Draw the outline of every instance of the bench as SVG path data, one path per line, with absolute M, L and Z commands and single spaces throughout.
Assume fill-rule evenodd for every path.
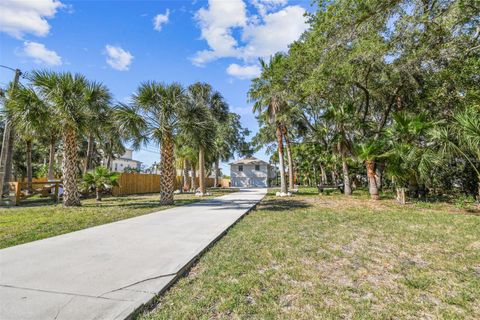
M 342 194 L 344 191 L 344 189 L 343 184 L 320 184 L 316 186 L 318 187 L 317 188 L 319 192 L 319 193 L 323 193 L 324 190 L 339 190 Z

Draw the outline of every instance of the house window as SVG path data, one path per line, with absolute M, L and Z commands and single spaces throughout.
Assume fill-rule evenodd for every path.
M 255 165 L 255 171 L 260 171 L 260 165 Z
M 239 165 L 238 169 L 241 173 L 243 170 L 243 165 Z

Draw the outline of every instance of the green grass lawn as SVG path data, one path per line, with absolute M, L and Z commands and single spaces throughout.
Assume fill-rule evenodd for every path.
M 82 206 L 73 208 L 63 208 L 61 204 L 55 205 L 48 200 L 32 199 L 18 207 L 0 208 L 0 248 L 4 248 L 90 227 L 170 208 L 166 206 L 159 206 L 159 194 L 150 194 L 148 195 L 135 195 L 120 197 L 106 197 L 98 203 L 93 199 L 82 200 Z M 192 194 L 181 194 L 175 195 L 175 205 L 183 205 L 204 199 L 223 195 L 237 190 L 234 189 L 211 189 L 212 196 L 200 198 L 196 197 Z M 45 201 L 50 202 L 45 205 Z
M 270 194 L 258 207 L 238 223 L 198 261 L 196 265 L 158 300 L 155 309 L 139 314 L 137 319 L 364 319 L 480 319 L 480 218 L 478 210 L 461 208 L 445 203 L 416 203 L 400 206 L 390 199 L 373 202 L 362 192 L 349 199 L 337 193 L 319 196 L 311 189 L 304 189 L 289 199 L 278 199 Z

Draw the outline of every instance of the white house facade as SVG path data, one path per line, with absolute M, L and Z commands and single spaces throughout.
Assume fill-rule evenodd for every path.
M 249 157 L 230 163 L 230 169 L 231 187 L 268 187 L 270 177 L 273 178 L 272 173 L 273 172 L 272 167 L 269 163 L 254 157 Z
M 127 168 L 140 170 L 141 168 L 141 161 L 133 160 L 133 150 L 127 148 L 125 154 L 118 158 L 112 161 L 110 170 L 117 172 L 124 172 Z

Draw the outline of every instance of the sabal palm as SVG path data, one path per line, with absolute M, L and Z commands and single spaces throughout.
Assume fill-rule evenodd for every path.
M 215 174 L 215 180 L 214 185 L 218 186 L 219 166 L 220 159 L 222 161 L 227 161 L 234 157 L 235 152 L 239 152 L 242 145 L 245 141 L 244 137 L 250 132 L 242 127 L 240 121 L 240 116 L 234 113 L 228 113 L 227 120 L 223 122 L 219 122 L 217 126 L 217 131 L 213 149 L 214 149 L 214 154 L 215 166 L 214 170 Z
M 261 59 L 260 61 L 262 72 L 258 78 L 253 79 L 251 87 L 248 93 L 250 100 L 254 102 L 253 111 L 259 113 L 264 113 L 270 122 L 274 124 L 278 147 L 279 163 L 281 182 L 281 193 L 287 193 L 287 189 L 284 164 L 283 136 L 282 129 L 281 115 L 286 106 L 285 87 L 285 79 L 282 71 L 284 59 L 284 55 L 277 54 L 272 57 L 268 63 Z
M 94 144 L 95 138 L 100 138 L 105 128 L 105 123 L 109 121 L 109 107 L 111 96 L 109 90 L 105 85 L 97 82 L 89 82 L 85 90 L 86 97 L 86 103 L 89 110 L 89 114 L 87 126 L 87 140 L 88 142 L 86 155 L 83 168 L 84 173 L 88 171 L 92 167 L 91 163 L 94 149 Z
M 174 155 L 174 140 L 178 130 L 179 122 L 179 114 L 185 106 L 186 101 L 184 89 L 180 84 L 174 83 L 168 85 L 156 82 L 145 82 L 140 85 L 133 97 L 133 105 L 120 105 L 117 109 L 115 116 L 120 124 L 122 123 L 121 131 L 129 132 L 130 138 L 135 146 L 151 141 L 160 145 L 160 205 L 170 205 L 174 203 L 175 180 Z
M 96 197 L 96 201 L 101 201 L 101 193 L 106 190 L 118 185 L 118 180 L 120 177 L 120 173 L 110 171 L 108 168 L 100 166 L 96 168 L 93 172 L 88 172 L 83 175 L 83 185 L 86 190 L 93 189 L 95 190 Z
M 355 148 L 355 153 L 360 161 L 364 162 L 366 168 L 370 195 L 371 199 L 375 200 L 379 200 L 379 190 L 376 179 L 375 166 L 376 160 L 386 156 L 384 152 L 384 146 L 383 142 L 376 140 L 370 140 L 363 143 L 357 144 Z
M 182 114 L 181 127 L 183 133 L 192 144 L 198 151 L 199 185 L 201 195 L 206 193 L 205 153 L 207 146 L 212 145 L 215 139 L 216 125 L 216 117 L 220 115 L 223 107 L 219 102 L 212 99 L 213 90 L 209 84 L 196 82 L 188 87 L 188 102 L 187 107 Z
M 77 206 L 81 205 L 79 195 L 77 181 L 77 141 L 78 135 L 85 126 L 89 111 L 86 103 L 85 92 L 88 83 L 84 76 L 79 74 L 74 75 L 68 72 L 60 73 L 45 71 L 34 71 L 32 74 L 32 82 L 38 89 L 43 99 L 47 101 L 49 105 L 49 116 L 54 124 L 56 124 L 61 132 L 63 144 L 62 170 L 64 190 L 63 201 L 63 206 Z
M 347 104 L 343 103 L 338 105 L 330 105 L 325 112 L 324 117 L 328 126 L 332 132 L 332 138 L 333 148 L 336 153 L 340 155 L 341 160 L 344 185 L 344 195 L 352 195 L 352 189 L 349 170 L 348 158 L 352 153 L 352 142 L 349 136 L 348 137 L 349 132 L 354 130 L 353 126 L 355 122 L 353 117 L 354 109 L 353 104 Z
M 442 126 L 440 125 L 432 129 L 429 133 L 430 139 L 437 144 L 438 151 L 442 156 L 447 157 L 450 155 L 459 155 L 465 159 L 470 165 L 477 175 L 478 187 L 478 191 L 477 198 L 480 204 L 480 168 L 478 167 L 480 162 L 480 106 L 470 106 L 455 116 L 453 124 L 450 126 Z M 472 159 L 473 157 L 477 159 Z
M 49 128 L 45 125 L 48 121 L 48 108 L 45 102 L 38 95 L 32 87 L 21 87 L 16 90 L 12 100 L 9 102 L 9 110 L 17 131 L 25 142 L 26 144 L 26 152 L 27 188 L 30 191 L 32 187 L 32 144 L 36 136 L 40 136 L 47 133 Z

